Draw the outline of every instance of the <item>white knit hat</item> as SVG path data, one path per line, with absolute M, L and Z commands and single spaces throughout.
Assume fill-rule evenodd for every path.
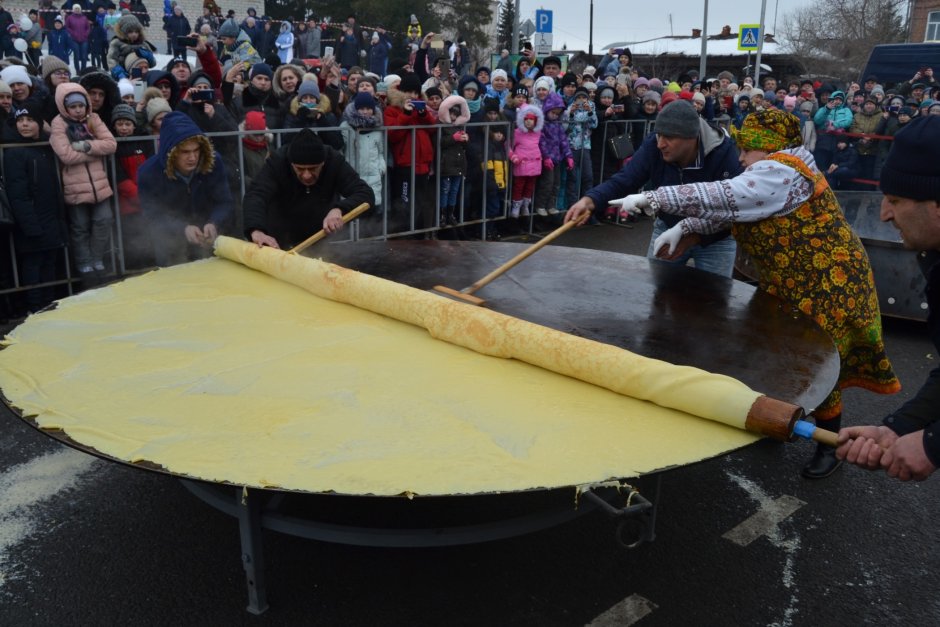
M 491 79 L 495 79 L 499 77 L 501 77 L 504 79 L 508 79 L 508 76 L 506 71 L 501 69 L 497 69 L 492 72 Z
M 118 81 L 118 86 L 120 93 L 121 98 L 135 94 L 134 93 L 134 86 L 129 79 L 123 78 Z
M 32 84 L 28 73 L 25 67 L 20 65 L 12 65 L 0 71 L 0 79 L 11 86 L 17 83 L 24 83 L 28 85 Z

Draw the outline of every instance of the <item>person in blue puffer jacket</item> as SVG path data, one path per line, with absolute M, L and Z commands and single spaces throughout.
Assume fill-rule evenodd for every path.
M 845 94 L 841 91 L 833 91 L 825 106 L 819 108 L 814 116 L 814 121 L 817 131 L 817 140 L 816 147 L 813 153 L 818 168 L 822 171 L 826 171 L 831 164 L 838 134 L 847 131 L 853 125 L 854 115 L 851 109 L 845 105 Z

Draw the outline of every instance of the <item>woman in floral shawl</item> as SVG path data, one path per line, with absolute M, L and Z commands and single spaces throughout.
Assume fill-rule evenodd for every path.
M 680 185 L 626 197 L 621 203 L 627 210 L 645 209 L 687 216 L 653 243 L 657 252 L 673 251 L 682 237 L 693 233 L 708 234 L 730 228 L 740 247 L 749 255 L 758 273 L 760 288 L 784 300 L 814 320 L 830 335 L 839 353 L 841 364 L 838 385 L 813 413 L 817 426 L 837 433 L 841 425 L 841 389 L 854 386 L 885 394 L 898 392 L 900 384 L 887 357 L 883 343 L 879 306 L 871 267 L 863 245 L 844 218 L 836 198 L 808 150 L 803 149 L 800 119 L 784 111 L 769 109 L 749 114 L 733 135 L 741 151 L 740 160 L 747 169 L 738 177 L 715 182 Z M 808 478 L 823 478 L 835 471 L 840 463 L 831 447 L 820 445 L 801 473 Z

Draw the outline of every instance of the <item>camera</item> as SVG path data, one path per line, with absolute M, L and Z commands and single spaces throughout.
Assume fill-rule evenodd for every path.
M 416 111 L 421 111 L 425 110 L 426 102 L 421 100 L 409 100 L 410 104 L 414 107 Z
M 142 78 L 143 74 L 142 68 L 138 67 L 132 67 L 130 73 L 130 77 L 133 79 L 137 79 Z
M 195 47 L 198 45 L 199 41 L 198 37 L 180 36 L 176 38 L 176 43 L 177 47 Z
M 190 100 L 195 103 L 211 103 L 215 100 L 215 95 L 211 89 L 204 89 L 202 90 L 190 90 L 188 93 Z
M 622 112 L 625 110 L 625 106 L 621 104 L 617 105 L 613 105 L 613 110 L 616 112 Z

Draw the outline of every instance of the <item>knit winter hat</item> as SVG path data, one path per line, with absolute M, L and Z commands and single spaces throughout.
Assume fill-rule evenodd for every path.
M 13 116 L 14 120 L 24 116 L 28 116 L 41 125 L 44 119 L 44 113 L 42 104 L 38 101 L 34 99 L 28 99 L 22 104 L 13 108 Z
M 111 121 L 112 125 L 118 120 L 124 119 L 125 120 L 129 120 L 136 124 L 136 114 L 133 107 L 122 102 L 114 107 L 111 114 Z
M 437 87 L 429 87 L 424 90 L 425 99 L 429 99 L 436 96 L 436 97 L 443 98 L 443 94 L 441 90 Z
M 134 86 L 129 79 L 123 78 L 118 81 L 118 87 L 121 98 L 128 96 L 132 96 L 134 93 Z
M 300 165 L 315 165 L 323 163 L 326 157 L 326 152 L 325 147 L 321 139 L 314 133 L 309 128 L 305 128 L 298 133 L 290 144 L 287 153 L 288 158 L 291 164 Z
M 536 92 L 540 88 L 544 88 L 551 92 L 554 90 L 554 82 L 552 78 L 545 76 L 543 76 L 536 80 L 533 88 Z
M 218 33 L 218 37 L 228 37 L 237 38 L 239 35 L 240 29 L 237 23 L 233 20 L 226 20 L 220 27 Z
M 598 98 L 606 98 L 604 97 L 614 98 L 615 94 L 614 90 L 610 87 L 605 87 L 599 91 Z
M 796 96 L 788 95 L 783 98 L 783 104 L 785 108 L 790 105 L 796 108 L 797 101 Z
M 660 107 L 663 108 L 670 103 L 674 101 L 679 99 L 677 94 L 674 92 L 668 90 L 663 92 L 661 96 Z
M 420 93 L 421 89 L 421 82 L 416 73 L 408 72 L 403 75 L 397 89 L 402 92 L 411 92 Z M 386 82 L 389 82 L 388 77 L 386 77 Z
M 0 73 L 0 79 L 11 86 L 17 83 L 24 83 L 31 86 L 31 81 L 28 73 L 25 67 L 20 65 L 10 65 L 2 70 Z
M 655 91 L 651 90 L 643 94 L 642 100 L 643 102 L 650 101 L 654 101 L 657 105 L 661 102 L 661 97 L 659 93 Z
M 146 109 L 147 121 L 152 124 L 155 118 L 161 113 L 170 113 L 172 110 L 167 100 L 161 97 L 154 97 L 147 102 Z
M 649 80 L 644 77 L 638 77 L 633 84 L 633 88 L 635 89 L 641 86 L 645 86 L 645 87 L 649 88 L 650 84 Z
M 718 80 L 724 79 L 728 79 L 726 80 L 734 82 L 734 76 L 731 72 L 727 71 L 722 71 L 717 76 Z
M 65 96 L 63 102 L 63 106 L 67 107 L 73 104 L 83 104 L 88 105 L 88 100 L 83 92 L 72 92 Z
M 250 111 L 245 115 L 244 126 L 244 131 L 262 131 L 266 130 L 266 116 L 264 112 L 258 111 Z
M 298 98 L 302 98 L 304 96 L 312 96 L 319 102 L 321 95 L 316 78 L 308 79 L 306 77 L 302 80 L 298 90 Z
M 273 71 L 270 65 L 263 63 L 259 63 L 251 66 L 249 77 L 249 80 L 259 75 L 267 76 L 269 80 L 273 80 Z
M 69 65 L 65 63 L 57 57 L 53 55 L 46 55 L 41 62 L 41 76 L 44 81 L 53 73 L 59 70 L 70 70 Z
M 0 79 L 0 94 L 12 95 L 12 91 L 8 84 Z
M 655 133 L 669 137 L 694 138 L 698 137 L 700 131 L 699 116 L 693 106 L 688 101 L 675 101 L 663 107 L 656 119 Z
M 882 193 L 918 201 L 940 201 L 940 173 L 936 165 L 940 156 L 940 116 L 918 116 L 897 132 L 881 172 L 880 187 Z
M 705 95 L 700 92 L 695 92 L 692 96 L 693 103 L 694 102 L 701 102 L 702 104 L 706 104 L 706 99 Z
M 195 87 L 202 84 L 207 84 L 211 89 L 212 85 L 212 81 L 207 75 L 202 73 L 197 73 L 191 80 L 191 87 Z
M 530 96 L 528 88 L 524 85 L 517 85 L 512 91 L 512 96 L 515 97 L 521 95 L 527 98 Z
M 732 136 L 739 147 L 744 150 L 760 150 L 768 152 L 773 152 L 799 146 L 803 143 L 800 119 L 788 112 L 776 109 L 766 109 L 751 113 L 745 117 L 740 130 L 732 126 Z
M 491 81 L 499 78 L 508 79 L 508 75 L 506 71 L 501 69 L 497 69 L 492 72 L 491 77 Z
M 573 73 L 569 72 L 562 76 L 558 84 L 559 89 L 563 88 L 569 85 L 577 85 L 577 78 Z
M 360 109 L 376 109 L 376 102 L 374 97 L 369 92 L 359 92 L 356 96 L 353 102 L 354 107 L 357 111 Z

